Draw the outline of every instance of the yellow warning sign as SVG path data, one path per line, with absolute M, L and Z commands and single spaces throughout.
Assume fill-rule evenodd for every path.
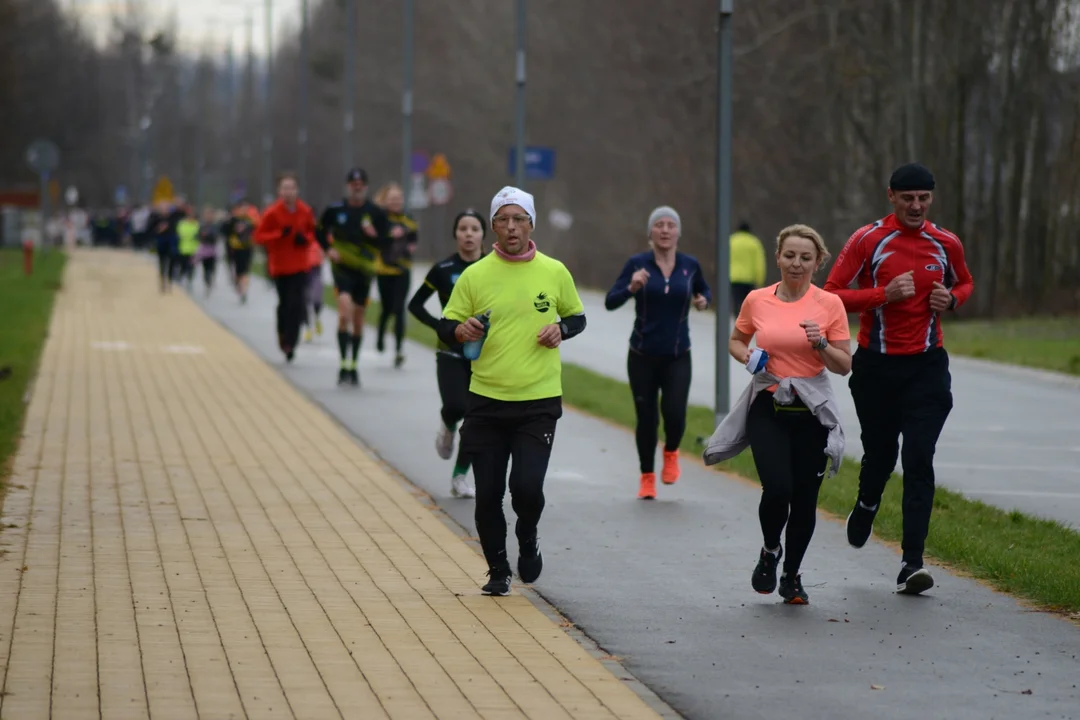
M 450 177 L 451 169 L 446 157 L 443 153 L 438 153 L 433 156 L 426 172 L 429 179 L 446 179 Z
M 165 176 L 161 176 L 155 185 L 153 190 L 152 199 L 154 203 L 171 200 L 174 196 L 174 189 L 170 179 Z

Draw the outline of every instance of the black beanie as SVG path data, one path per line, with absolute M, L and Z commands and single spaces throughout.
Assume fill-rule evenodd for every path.
M 470 217 L 475 218 L 479 223 L 481 228 L 482 240 L 486 235 L 487 227 L 484 218 L 475 210 L 470 208 L 458 213 L 454 220 L 452 227 L 452 236 L 456 237 L 459 221 L 465 217 Z
M 931 191 L 935 189 L 935 182 L 933 174 L 924 165 L 917 163 L 910 163 L 899 167 L 892 173 L 889 183 L 890 189 L 897 192 L 922 190 Z

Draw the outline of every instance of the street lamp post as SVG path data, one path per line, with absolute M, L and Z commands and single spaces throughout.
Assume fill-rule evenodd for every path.
M 346 54 L 344 126 L 345 137 L 344 148 L 344 159 L 347 170 L 355 165 L 354 128 L 355 95 L 356 89 L 356 65 L 358 22 L 358 7 L 357 0 L 346 0 L 347 26 Z
M 729 363 L 730 359 L 727 349 L 731 309 L 730 270 L 731 187 L 732 65 L 733 61 L 731 20 L 734 0 L 718 0 L 719 12 L 717 59 L 717 93 L 718 97 L 716 179 L 717 204 L 715 309 L 716 314 L 715 361 L 715 416 L 717 425 L 730 411 Z
M 413 66 L 414 54 L 413 41 L 414 19 L 414 0 L 405 0 L 404 19 L 405 34 L 404 41 L 404 67 L 402 109 L 402 151 L 401 184 L 405 201 L 405 208 L 408 209 L 411 168 L 412 140 L 413 88 Z
M 309 0 L 301 0 L 300 75 L 300 117 L 298 137 L 298 166 L 297 170 L 301 188 L 307 188 L 307 160 L 309 85 L 310 63 L 309 52 Z
M 515 181 L 517 187 L 524 189 L 525 185 L 525 117 L 526 85 L 526 0 L 517 0 L 516 21 L 516 86 L 515 131 Z
M 273 193 L 273 165 L 272 161 L 273 149 L 273 55 L 272 24 L 273 0 L 265 0 L 265 29 L 266 59 L 265 90 L 264 94 L 265 104 L 263 151 L 264 155 L 263 164 L 264 197 L 269 198 Z

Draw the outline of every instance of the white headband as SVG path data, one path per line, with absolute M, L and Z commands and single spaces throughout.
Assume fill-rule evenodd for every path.
M 494 216 L 499 209 L 508 205 L 517 205 L 523 208 L 526 213 L 530 218 L 533 228 L 536 228 L 536 216 L 534 203 L 534 199 L 532 195 L 518 188 L 510 186 L 506 186 L 495 195 L 491 203 L 490 220 L 493 223 Z

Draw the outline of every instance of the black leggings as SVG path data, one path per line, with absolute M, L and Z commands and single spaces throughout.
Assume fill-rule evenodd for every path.
M 295 348 L 299 339 L 300 331 L 306 312 L 305 294 L 308 278 L 308 272 L 302 272 L 288 275 L 283 275 L 273 278 L 279 300 L 277 308 L 277 331 L 281 348 L 287 352 Z
M 378 336 L 381 345 L 391 314 L 395 319 L 394 329 L 396 344 L 396 349 L 400 352 L 404 344 L 406 323 L 406 303 L 411 281 L 411 272 L 405 269 L 400 275 L 381 275 L 376 279 L 381 302 L 381 310 L 378 327 Z
M 212 286 L 216 268 L 216 261 L 217 259 L 214 255 L 209 257 L 206 257 L 201 260 L 203 271 L 204 282 L 207 287 Z
M 627 370 L 637 416 L 636 439 L 641 473 L 654 472 L 659 420 L 663 416 L 665 435 L 665 450 L 670 452 L 678 449 L 685 431 L 688 399 L 692 372 L 691 356 L 689 351 L 673 357 L 647 355 L 631 350 L 628 355 Z
M 437 380 L 442 403 L 441 412 L 442 421 L 447 428 L 454 429 L 465 416 L 472 371 L 470 361 L 462 357 L 439 351 L 436 355 Z M 457 469 L 466 469 L 469 465 L 468 457 L 460 445 L 456 465 Z
M 476 488 L 475 521 L 482 548 L 489 567 L 509 568 L 506 553 L 506 524 L 503 508 L 503 500 L 508 485 L 507 472 L 512 457 L 513 462 L 509 475 L 509 487 L 513 509 L 517 516 L 516 535 L 520 543 L 535 538 L 539 521 L 545 505 L 543 487 L 557 422 L 562 414 L 561 397 L 524 401 L 500 401 L 469 392 L 465 421 L 461 430 L 462 447 L 472 460 Z
M 784 572 L 790 575 L 797 574 L 814 532 L 816 524 L 817 499 L 827 463 L 825 452 L 828 431 L 800 401 L 788 406 L 775 406 L 773 394 L 763 390 L 753 401 L 747 419 L 747 435 L 762 487 L 759 515 L 765 548 L 772 549 L 780 546 L 781 534 L 786 525 L 786 552 L 784 556 Z

